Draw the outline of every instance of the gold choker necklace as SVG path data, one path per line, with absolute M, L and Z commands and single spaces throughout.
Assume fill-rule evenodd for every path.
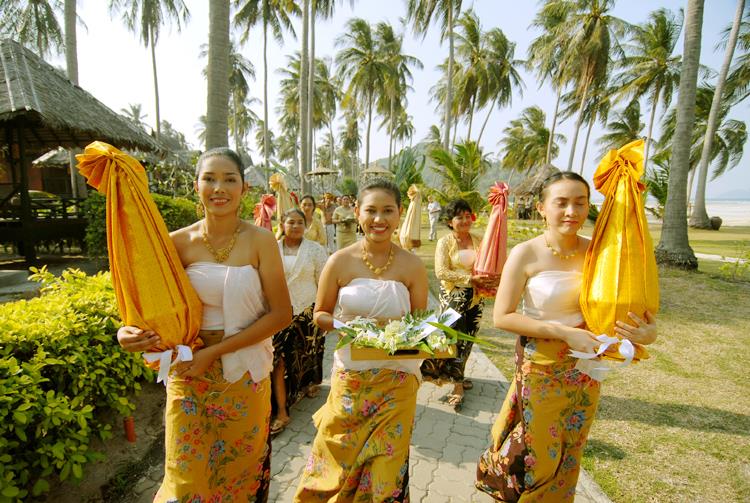
M 563 260 L 567 260 L 575 257 L 578 253 L 578 238 L 576 235 L 576 249 L 572 253 L 568 254 L 564 254 L 552 247 L 548 241 L 545 233 L 544 237 L 545 243 L 547 247 L 551 252 L 555 256 Z
M 372 264 L 369 259 L 367 251 L 363 243 L 362 252 L 362 259 L 365 265 L 377 276 L 381 276 L 391 265 L 393 261 L 394 257 L 394 247 L 392 243 L 391 246 L 388 259 L 385 265 L 381 267 L 377 267 Z
M 205 221 L 202 227 L 202 238 L 204 244 L 217 263 L 222 263 L 227 260 L 236 243 L 240 230 L 241 224 L 238 225 L 229 243 L 226 247 L 217 250 L 210 244 L 206 229 Z

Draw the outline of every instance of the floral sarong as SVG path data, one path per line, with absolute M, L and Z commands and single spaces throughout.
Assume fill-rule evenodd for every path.
M 269 431 L 271 403 L 270 378 L 254 384 L 247 373 L 240 381 L 229 383 L 223 379 L 221 361 L 217 359 L 202 378 L 180 378 L 172 375 L 167 390 L 165 445 L 166 455 L 164 480 L 153 502 L 232 501 L 267 502 L 270 476 L 271 445 Z
M 382 369 L 355 371 L 339 369 L 333 372 L 331 388 L 326 404 L 312 417 L 318 431 L 294 499 L 295 502 L 327 501 L 346 502 L 409 502 L 408 489 L 409 448 L 416 407 L 416 395 L 419 384 L 415 375 L 397 371 Z
M 573 502 L 580 468 L 580 460 L 598 404 L 600 384 L 574 368 L 576 360 L 567 356 L 567 345 L 559 341 L 520 337 L 516 346 L 516 372 L 498 417 L 492 429 L 492 446 L 483 453 L 478 463 L 476 487 L 498 500 L 508 502 Z

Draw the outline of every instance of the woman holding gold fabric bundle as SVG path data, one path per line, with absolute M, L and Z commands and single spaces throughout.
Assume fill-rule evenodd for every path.
M 312 417 L 318 430 L 294 500 L 298 502 L 321 501 L 353 502 L 358 501 L 408 501 L 408 464 L 409 446 L 415 414 L 420 360 L 353 360 L 349 345 L 335 351 L 330 391 L 326 404 Z M 322 330 L 333 330 L 333 319 L 347 321 L 357 316 L 386 320 L 401 319 L 407 312 L 425 309 L 427 304 L 427 271 L 419 258 L 394 244 L 390 239 L 399 224 L 401 209 L 399 188 L 389 181 L 376 179 L 360 190 L 355 210 L 365 238 L 337 252 L 329 260 L 322 273 L 315 308 L 315 321 Z
M 293 309 L 293 319 L 290 325 L 273 336 L 274 347 L 273 392 L 276 408 L 276 418 L 272 421 L 270 429 L 271 435 L 275 435 L 284 430 L 290 420 L 288 409 L 304 392 L 310 397 L 318 395 L 317 385 L 322 383 L 324 347 L 324 335 L 313 322 L 313 309 L 320 274 L 327 259 L 327 252 L 322 246 L 313 241 L 303 237 L 306 224 L 306 214 L 298 208 L 292 208 L 282 215 L 280 225 L 283 233 L 278 245 L 282 256 L 284 271 Z
M 345 194 L 341 198 L 341 205 L 335 209 L 332 216 L 332 220 L 336 227 L 336 233 L 337 249 L 340 250 L 357 241 L 356 230 L 357 218 L 354 211 L 351 206 L 351 197 Z
M 570 502 L 574 500 L 581 457 L 599 400 L 599 383 L 575 368 L 578 360 L 568 355 L 569 349 L 593 354 L 599 345 L 593 333 L 586 329 L 579 305 L 583 264 L 589 240 L 576 234 L 587 219 L 590 193 L 586 180 L 572 172 L 555 173 L 545 180 L 537 208 L 548 226 L 543 234 L 513 248 L 504 267 L 495 302 L 493 318 L 496 327 L 519 335 L 516 346 L 516 371 L 504 403 L 492 431 L 492 444 L 479 459 L 476 486 L 499 501 L 514 502 L 546 501 Z M 656 339 L 656 320 L 647 311 L 645 321 L 631 313 L 634 325 L 618 323 L 617 334 L 640 344 L 650 344 Z M 521 312 L 515 311 L 522 300 Z
M 316 207 L 316 202 L 312 195 L 304 195 L 300 202 L 300 208 L 303 212 L 305 217 L 306 225 L 304 234 L 304 238 L 318 243 L 325 248 L 327 245 L 327 238 L 326 229 L 315 211 Z
M 197 160 L 195 188 L 205 212 L 205 219 L 172 233 L 172 239 L 191 282 L 203 303 L 202 338 L 207 347 L 194 353 L 192 361 L 179 363 L 172 372 L 167 389 L 165 445 L 166 455 L 164 479 L 154 502 L 205 500 L 230 496 L 236 501 L 267 501 L 270 475 L 270 445 L 269 428 L 271 405 L 270 375 L 273 360 L 271 336 L 291 322 L 291 305 L 285 284 L 283 267 L 273 234 L 239 219 L 240 200 L 245 191 L 242 164 L 236 153 L 226 148 L 216 148 L 206 152 Z M 118 341 L 127 351 L 147 351 L 158 343 L 159 335 L 126 325 L 118 331 Z
M 442 309 L 453 308 L 462 315 L 453 328 L 472 336 L 477 334 L 482 313 L 482 303 L 477 287 L 495 288 L 499 277 L 482 274 L 473 274 L 473 268 L 482 239 L 470 232 L 475 217 L 468 202 L 462 199 L 456 199 L 449 202 L 444 211 L 444 219 L 451 232 L 438 241 L 435 253 L 435 275 L 441 282 L 439 301 Z M 432 381 L 439 385 L 445 382 L 453 384 L 453 391 L 447 395 L 447 401 L 457 412 L 461 408 L 465 389 L 471 389 L 472 383 L 464 378 L 466 364 L 472 349 L 473 343 L 461 340 L 457 344 L 457 357 L 445 359 L 429 359 L 424 361 L 421 370 L 425 380 Z

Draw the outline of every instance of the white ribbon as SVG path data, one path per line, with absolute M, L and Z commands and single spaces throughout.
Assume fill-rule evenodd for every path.
M 151 363 L 159 361 L 159 370 L 156 383 L 163 382 L 166 387 L 169 379 L 169 371 L 171 367 L 181 362 L 193 361 L 193 353 L 189 346 L 181 345 L 177 345 L 176 349 L 177 353 L 177 357 L 174 362 L 171 361 L 174 350 L 170 349 L 160 352 L 154 352 L 144 353 L 144 358 L 147 362 Z
M 629 365 L 632 361 L 635 355 L 635 348 L 630 340 L 626 339 L 620 339 L 616 337 L 611 337 L 603 334 L 596 337 L 597 341 L 602 342 L 595 353 L 590 353 L 570 350 L 569 354 L 574 357 L 580 360 L 592 360 L 600 357 L 611 346 L 619 342 L 618 352 L 625 359 L 622 363 L 615 366 L 620 368 Z M 576 368 L 598 381 L 603 381 L 608 372 L 612 370 L 612 367 L 606 366 L 598 366 L 593 362 L 578 362 Z

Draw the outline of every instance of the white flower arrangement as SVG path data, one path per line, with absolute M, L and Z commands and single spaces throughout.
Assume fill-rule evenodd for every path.
M 459 340 L 466 340 L 474 342 L 484 342 L 478 338 L 462 333 L 450 327 L 462 316 L 451 308 L 437 315 L 431 311 L 420 311 L 406 314 L 402 319 L 392 320 L 382 327 L 378 326 L 377 320 L 370 318 L 357 317 L 345 323 L 335 320 L 334 326 L 342 336 L 337 345 L 338 349 L 348 344 L 352 344 L 359 347 L 380 349 L 393 356 L 398 350 L 418 350 L 431 355 L 445 352 Z

